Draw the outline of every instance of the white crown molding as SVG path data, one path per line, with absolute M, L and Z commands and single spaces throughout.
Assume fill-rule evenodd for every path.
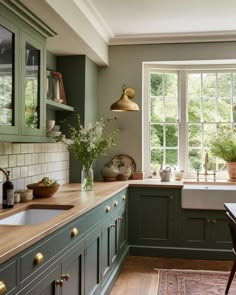
M 73 1 L 80 10 L 89 21 L 96 31 L 97 31 L 107 44 L 109 44 L 110 40 L 114 38 L 114 35 L 112 31 L 99 12 L 95 7 L 91 1 L 92 0 L 73 0 Z
M 184 43 L 205 42 L 209 42 L 236 41 L 236 31 L 217 31 L 213 32 L 206 32 L 172 33 L 153 34 L 137 35 L 117 35 L 112 39 L 110 41 L 109 45 L 123 45 L 146 44 L 150 44 L 173 43 Z

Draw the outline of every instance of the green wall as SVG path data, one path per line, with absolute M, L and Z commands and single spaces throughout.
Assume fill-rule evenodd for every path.
M 139 104 L 141 111 L 142 109 L 142 62 L 165 61 L 203 60 L 230 59 L 236 59 L 236 42 L 217 42 L 213 43 L 197 43 L 175 44 L 138 45 L 110 46 L 109 51 L 109 67 L 100 68 L 99 73 L 99 111 L 103 114 L 109 116 L 116 115 L 118 118 L 117 126 L 121 129 L 117 147 L 109 153 L 109 156 L 99 161 L 100 168 L 104 163 L 115 155 L 122 153 L 128 154 L 133 157 L 136 162 L 138 171 L 143 171 L 142 154 L 146 152 L 142 149 L 142 111 L 136 113 L 126 112 L 128 113 L 113 113 L 109 111 L 110 105 L 120 97 L 123 82 L 129 87 L 134 88 L 136 93 L 134 101 Z

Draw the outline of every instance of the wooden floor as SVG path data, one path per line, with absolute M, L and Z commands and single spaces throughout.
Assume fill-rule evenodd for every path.
M 143 257 L 129 256 L 110 294 L 111 295 L 157 295 L 158 272 L 157 271 L 158 268 L 167 269 L 189 269 L 208 270 L 223 271 L 227 271 L 231 270 L 232 262 L 226 261 L 214 261 L 200 260 L 178 259 L 167 258 L 147 257 Z

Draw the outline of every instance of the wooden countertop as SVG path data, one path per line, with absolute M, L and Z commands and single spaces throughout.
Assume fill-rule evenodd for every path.
M 0 263 L 4 262 L 48 235 L 90 210 L 112 196 L 129 186 L 134 187 L 154 187 L 177 188 L 181 188 L 184 184 L 181 182 L 171 182 L 165 183 L 158 180 L 137 180 L 108 182 L 99 182 L 95 183 L 94 190 L 90 192 L 80 192 L 80 184 L 69 184 L 61 186 L 56 194 L 49 198 L 38 198 L 31 201 L 15 205 L 13 209 L 0 209 L 0 218 L 3 218 L 24 209 L 30 205 L 40 204 L 41 205 L 70 205 L 74 206 L 71 210 L 66 211 L 42 224 L 25 226 L 9 225 L 0 225 Z

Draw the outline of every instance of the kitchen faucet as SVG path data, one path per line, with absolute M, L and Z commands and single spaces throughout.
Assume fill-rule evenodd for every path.
M 198 171 L 200 170 L 197 170 L 197 181 L 199 181 L 199 175 L 203 175 L 205 176 L 205 180 L 207 183 L 207 176 L 209 175 L 213 175 L 213 181 L 216 181 L 216 172 L 214 171 L 211 173 L 208 172 L 207 167 L 209 162 L 209 158 L 207 150 L 205 153 L 204 162 L 204 167 L 205 171 L 202 173 Z

